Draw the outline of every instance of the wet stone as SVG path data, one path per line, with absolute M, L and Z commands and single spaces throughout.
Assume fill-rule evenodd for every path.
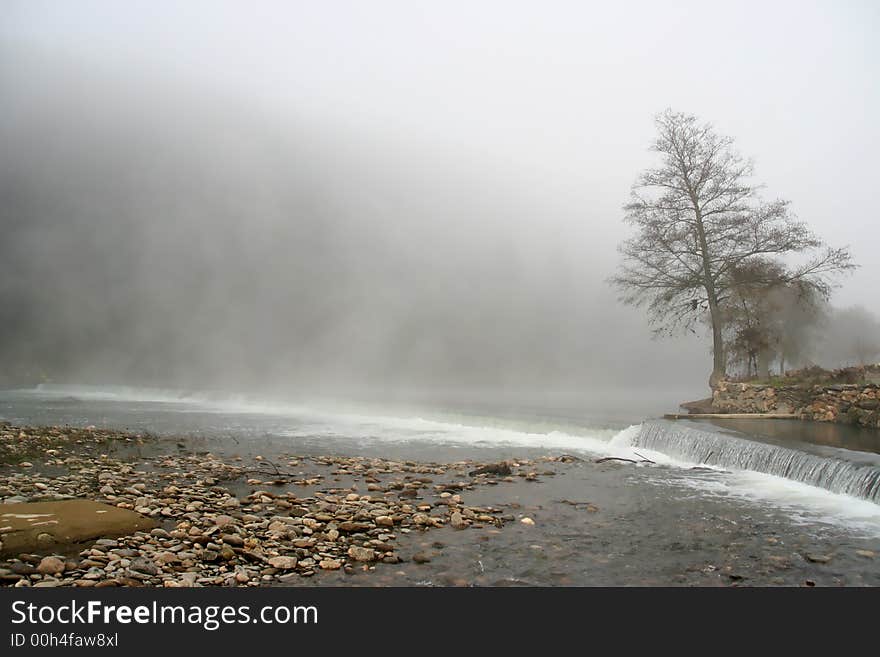
M 812 563 L 823 564 L 829 563 L 832 559 L 832 555 L 812 553 L 808 553 L 804 556 L 806 560 Z
M 57 557 L 50 556 L 42 559 L 36 569 L 39 573 L 47 575 L 58 575 L 65 571 L 65 563 Z
M 132 561 L 129 567 L 133 572 L 151 576 L 158 575 L 159 570 L 154 563 L 143 558 L 137 558 Z

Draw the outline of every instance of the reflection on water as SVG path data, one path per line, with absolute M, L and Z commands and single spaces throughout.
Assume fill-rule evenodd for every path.
M 829 423 L 810 422 L 798 420 L 746 419 L 713 419 L 710 424 L 761 438 L 783 445 L 795 445 L 802 443 L 859 451 L 865 451 L 880 454 L 880 431 L 863 427 Z

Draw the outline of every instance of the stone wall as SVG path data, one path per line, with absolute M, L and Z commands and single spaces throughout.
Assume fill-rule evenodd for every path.
M 872 383 L 868 384 L 834 385 L 830 386 L 814 386 L 811 401 L 801 412 L 803 419 L 839 422 L 876 428 L 880 428 L 880 385 Z
M 880 384 L 873 382 L 846 384 L 808 385 L 789 385 L 773 386 L 765 384 L 721 381 L 713 392 L 712 404 L 714 412 L 725 413 L 795 413 L 807 420 L 852 424 L 880 429 Z

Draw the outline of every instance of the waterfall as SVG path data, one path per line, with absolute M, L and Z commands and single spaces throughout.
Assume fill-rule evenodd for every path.
M 786 478 L 831 491 L 880 503 L 880 466 L 867 463 L 861 463 L 756 441 L 731 434 L 682 426 L 683 425 L 658 421 L 644 423 L 638 432 L 634 432 L 627 437 L 627 442 L 633 447 L 653 450 L 684 461 L 730 469 L 750 470 Z

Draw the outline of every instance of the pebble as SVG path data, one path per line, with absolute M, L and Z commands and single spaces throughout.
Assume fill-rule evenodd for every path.
M 268 561 L 269 565 L 275 568 L 283 570 L 290 570 L 297 567 L 298 560 L 296 557 L 282 556 L 277 556 L 269 559 Z
M 36 569 L 33 565 L 19 561 L 16 561 L 11 564 L 9 569 L 14 573 L 20 575 L 29 575 L 35 573 Z
M 376 560 L 376 554 L 375 550 L 358 546 L 351 546 L 346 554 L 356 561 L 363 562 L 371 562 Z
M 206 562 L 211 563 L 215 562 L 220 559 L 220 553 L 214 550 L 209 549 L 202 552 L 201 559 Z
M 143 558 L 138 558 L 131 561 L 129 568 L 135 572 L 151 576 L 159 574 L 159 570 L 153 562 Z
M 829 563 L 832 559 L 832 555 L 816 554 L 809 553 L 805 555 L 806 560 L 813 563 L 825 564 Z
M 194 572 L 186 572 L 181 575 L 180 581 L 187 584 L 191 586 L 195 585 L 198 579 L 198 574 Z
M 235 523 L 235 519 L 228 515 L 222 514 L 214 517 L 214 525 L 222 529 L 223 528 Z
M 65 562 L 58 558 L 53 556 L 47 556 L 42 559 L 36 569 L 40 573 L 46 575 L 58 575 L 65 571 Z

